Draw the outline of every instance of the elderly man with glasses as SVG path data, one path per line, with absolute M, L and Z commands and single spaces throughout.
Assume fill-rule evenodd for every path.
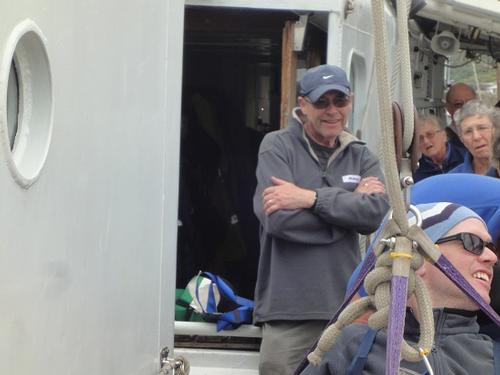
M 413 175 L 415 182 L 434 175 L 446 173 L 460 164 L 463 163 L 465 151 L 466 150 L 447 141 L 447 135 L 444 127 L 438 118 L 432 115 L 428 115 L 421 118 L 417 130 L 419 137 L 419 148 L 422 154 L 419 160 L 417 168 Z
M 298 107 L 294 111 L 287 128 L 267 134 L 261 144 L 258 157 L 257 177 L 258 183 L 254 199 L 254 210 L 260 222 L 260 237 L 261 249 L 255 295 L 254 323 L 262 326 L 262 340 L 259 370 L 261 375 L 290 375 L 321 332 L 333 313 L 341 304 L 348 278 L 360 260 L 358 233 L 370 233 L 377 228 L 389 207 L 379 160 L 362 142 L 344 130 L 352 107 L 352 94 L 346 74 L 341 68 L 330 65 L 321 65 L 307 71 L 299 83 Z
M 491 338 L 480 333 L 476 315 L 477 304 L 471 299 L 433 264 L 426 259 L 416 273 L 423 281 L 427 288 L 433 309 L 435 328 L 434 345 L 426 357 L 427 363 L 423 360 L 416 362 L 401 361 L 401 373 L 410 374 L 434 373 L 436 375 L 461 374 L 499 374 L 500 357 L 494 353 L 498 348 Z M 493 267 L 498 260 L 499 252 L 493 244 L 486 225 L 479 215 L 468 208 L 454 203 L 436 202 L 417 206 L 423 217 L 422 228 L 439 250 L 486 302 L 490 302 L 490 292 L 493 275 Z M 383 329 L 378 331 L 370 330 L 366 324 L 353 324 L 343 329 L 336 344 L 327 352 L 321 363 L 317 366 L 310 365 L 300 374 L 307 375 L 362 374 L 383 375 L 385 371 L 385 363 L 387 347 L 387 331 Z M 410 345 L 418 342 L 420 334 L 420 317 L 419 308 L 414 298 L 409 297 L 404 336 Z M 361 342 L 363 345 L 363 360 L 358 362 Z

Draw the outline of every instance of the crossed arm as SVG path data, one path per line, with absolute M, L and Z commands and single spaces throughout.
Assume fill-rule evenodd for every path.
M 304 209 L 311 208 L 314 204 L 316 200 L 316 191 L 299 187 L 291 182 L 272 176 L 271 179 L 273 185 L 266 188 L 262 194 L 262 205 L 266 214 L 269 215 L 278 210 L 285 209 Z M 365 194 L 371 194 L 376 193 L 385 194 L 385 186 L 377 177 L 369 176 L 361 179 L 357 187 L 353 192 Z
M 369 233 L 377 228 L 388 208 L 388 200 L 385 194 L 385 188 L 379 177 L 383 176 L 378 161 L 368 158 L 366 167 L 354 191 L 350 191 L 338 186 L 323 186 L 313 190 L 302 187 L 293 182 L 293 174 L 284 156 L 268 151 L 259 155 L 259 166 L 257 170 L 258 185 L 254 200 L 254 210 L 265 231 L 278 238 L 298 242 L 314 244 L 328 244 L 334 242 L 339 235 L 339 228 L 344 228 L 362 233 Z

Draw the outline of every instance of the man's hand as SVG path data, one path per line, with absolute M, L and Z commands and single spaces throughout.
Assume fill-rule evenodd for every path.
M 357 187 L 354 191 L 360 193 L 368 194 L 377 193 L 385 193 L 385 187 L 383 183 L 376 177 L 367 177 L 362 179 L 361 179 Z
M 315 191 L 301 188 L 292 183 L 275 177 L 271 177 L 274 186 L 271 186 L 265 189 L 262 195 L 262 202 L 265 213 L 269 215 L 274 212 L 281 209 L 291 209 L 310 208 L 314 204 L 316 195 Z

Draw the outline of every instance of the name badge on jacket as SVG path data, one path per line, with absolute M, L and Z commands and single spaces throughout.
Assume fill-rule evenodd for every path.
M 361 178 L 359 175 L 346 175 L 342 176 L 343 183 L 353 183 L 357 184 L 360 182 Z

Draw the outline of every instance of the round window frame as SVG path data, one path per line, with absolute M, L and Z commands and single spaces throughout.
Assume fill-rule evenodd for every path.
M 8 37 L 2 56 L 0 68 L 0 140 L 8 167 L 13 178 L 20 187 L 28 188 L 38 179 L 46 161 L 52 136 L 54 106 L 51 70 L 46 46 L 47 40 L 40 29 L 33 21 L 28 19 L 16 25 Z M 11 138 L 9 132 L 7 115 L 8 86 L 12 63 L 14 64 L 17 75 L 18 92 L 17 119 L 17 131 L 15 136 L 14 147 L 11 148 Z
M 15 141 L 18 129 L 19 99 L 19 93 L 18 91 L 19 87 L 17 71 L 14 60 L 13 60 L 11 64 L 11 69 L 10 69 L 7 94 L 7 111 L 6 109 L 7 117 L 8 133 L 10 145 L 10 149 L 13 150 L 15 147 Z M 12 103 L 8 100 L 13 96 L 16 102 Z M 15 114 L 15 119 L 10 117 L 10 115 Z

